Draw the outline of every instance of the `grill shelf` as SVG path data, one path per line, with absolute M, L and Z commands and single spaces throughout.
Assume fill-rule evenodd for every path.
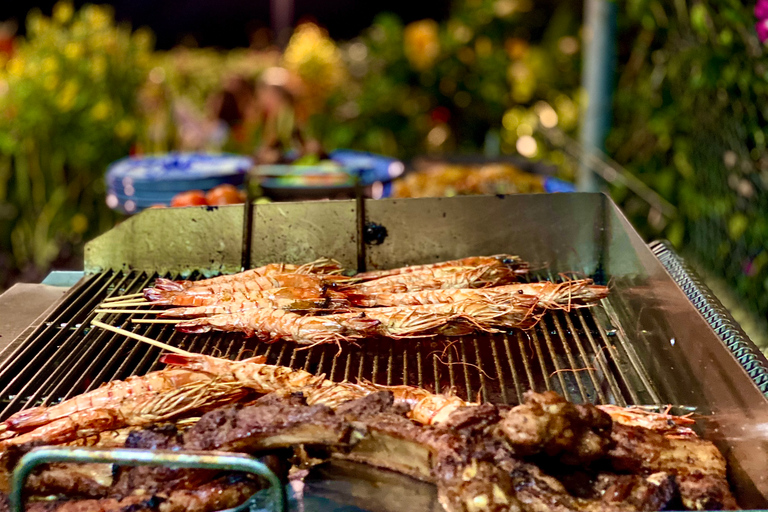
M 339 355 L 334 344 L 303 349 L 290 341 L 266 344 L 231 333 L 186 334 L 178 332 L 170 324 L 135 324 L 130 318 L 152 318 L 148 313 L 93 313 L 105 298 L 138 292 L 153 282 L 157 274 L 109 271 L 84 278 L 24 343 L 1 353 L 0 381 L 1 419 L 27 407 L 52 404 L 93 389 L 105 382 L 162 369 L 158 359 L 162 351 L 121 335 L 91 327 L 90 321 L 97 319 L 190 351 L 239 360 L 256 355 L 266 355 L 268 363 L 300 368 L 336 381 L 366 379 L 386 385 L 409 384 L 440 393 L 452 390 L 462 398 L 514 405 L 520 402 L 526 390 L 553 390 L 578 403 L 649 404 L 661 405 L 668 402 L 653 385 L 644 366 L 629 342 L 614 310 L 626 306 L 612 296 L 597 307 L 551 312 L 534 329 L 493 335 L 480 334 L 454 338 L 400 340 L 374 339 L 362 342 L 360 347 L 345 347 Z

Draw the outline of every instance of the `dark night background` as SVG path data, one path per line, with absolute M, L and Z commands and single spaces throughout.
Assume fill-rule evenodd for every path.
M 131 23 L 134 28 L 146 26 L 152 29 L 157 37 L 156 49 L 168 49 L 180 43 L 189 41 L 190 35 L 199 46 L 214 46 L 229 48 L 249 45 L 249 34 L 257 29 L 270 26 L 270 0 L 114 0 L 101 2 L 97 0 L 92 2 L 74 1 L 76 8 L 86 3 L 110 4 L 114 7 L 117 20 Z M 378 13 L 386 11 L 396 13 L 406 22 L 425 18 L 442 19 L 447 16 L 450 4 L 447 0 L 391 1 L 327 0 L 295 0 L 293 23 L 304 20 L 312 20 L 327 28 L 334 39 L 351 39 L 370 24 Z M 49 15 L 56 0 L 42 0 L 37 2 L 0 1 L 0 20 L 15 19 L 19 24 L 19 33 L 23 34 L 25 14 L 33 7 L 37 7 Z

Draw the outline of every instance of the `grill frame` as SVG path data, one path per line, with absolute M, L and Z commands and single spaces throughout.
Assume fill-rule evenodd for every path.
M 306 348 L 287 342 L 265 344 L 243 338 L 240 334 L 210 333 L 202 335 L 175 332 L 170 324 L 131 324 L 132 319 L 154 318 L 152 313 L 96 313 L 99 304 L 109 298 L 142 290 L 159 276 L 136 272 L 108 272 L 83 278 L 62 302 L 16 350 L 0 352 L 0 420 L 19 410 L 38 405 L 49 405 L 93 389 L 104 382 L 161 369 L 158 359 L 162 350 L 146 346 L 129 338 L 90 326 L 91 320 L 99 320 L 186 350 L 240 360 L 251 355 L 265 355 L 270 363 L 304 369 L 339 381 L 364 379 L 387 385 L 410 384 L 436 392 L 454 392 L 466 399 L 514 405 L 521 402 L 525 390 L 554 390 L 575 402 L 659 405 L 665 404 L 633 350 L 620 335 L 611 336 L 607 331 L 610 307 L 575 309 L 571 312 L 554 311 L 531 330 L 492 335 L 476 334 L 455 338 L 390 340 L 380 339 L 364 341 L 361 347 L 345 347 L 338 355 L 336 346 Z M 89 297 L 85 305 L 77 306 L 84 297 Z
M 674 265 L 680 262 L 665 252 L 647 247 L 618 209 L 604 196 L 587 194 L 374 201 L 366 204 L 367 221 L 386 226 L 390 234 L 383 245 L 367 247 L 367 266 L 377 269 L 482 254 L 514 252 L 538 266 L 546 278 L 567 270 L 611 284 L 612 295 L 588 318 L 580 311 L 555 321 L 531 343 L 536 357 L 520 374 L 505 381 L 506 401 L 516 402 L 534 373 L 547 374 L 545 349 L 594 321 L 585 345 L 575 346 L 551 370 L 574 370 L 589 347 L 610 355 L 611 359 L 595 359 L 595 370 L 581 370 L 570 375 L 594 379 L 599 368 L 610 382 L 611 364 L 637 375 L 626 387 L 627 403 L 660 404 L 669 403 L 689 407 L 700 414 L 699 432 L 716 443 L 729 460 L 734 488 L 742 506 L 760 508 L 768 504 L 768 442 L 745 435 L 745 426 L 768 424 L 768 401 L 755 379 L 764 379 L 766 361 L 746 337 L 735 338 L 715 307 L 708 314 L 700 305 Z M 70 344 L 62 333 L 63 344 L 35 352 L 34 344 L 20 339 L 0 351 L 0 386 L 5 387 L 5 376 L 12 375 L 21 382 L 13 355 L 32 352 L 36 362 L 51 360 L 51 353 L 70 358 L 100 354 L 109 359 L 102 365 L 99 358 L 72 367 L 56 366 L 48 376 L 51 386 L 37 388 L 37 395 L 45 395 L 98 366 L 99 371 L 83 390 L 95 387 L 100 380 L 157 370 L 157 349 L 148 349 L 122 336 L 88 329 L 87 325 L 95 316 L 83 303 L 100 301 L 110 285 L 125 294 L 150 282 L 157 272 L 166 277 L 202 278 L 230 268 L 239 257 L 229 237 L 242 226 L 242 211 L 237 206 L 210 211 L 203 208 L 143 212 L 86 247 L 86 268 L 89 273 L 32 333 L 32 337 L 65 323 L 64 328 L 83 335 L 84 341 Z M 342 238 L 355 220 L 353 202 L 333 202 L 262 205 L 254 212 L 253 226 L 262 236 L 252 250 L 254 266 L 272 261 L 305 262 L 339 247 L 342 263 L 353 268 L 356 238 Z M 169 325 L 148 327 L 148 335 L 195 352 L 213 347 L 212 335 L 171 334 Z M 490 345 L 489 352 L 514 358 L 516 351 L 525 350 L 529 341 L 514 337 Z M 353 375 L 353 362 L 344 363 L 322 354 L 333 378 Z M 274 363 L 289 364 L 301 361 L 278 344 L 265 347 Z M 461 357 L 475 356 L 483 345 L 478 337 L 461 343 Z M 406 360 L 406 375 L 430 369 L 416 353 Z M 392 382 L 398 372 L 390 364 L 382 369 L 378 356 L 370 369 Z M 339 221 L 313 239 L 316 218 Z M 158 261 L 159 255 L 144 253 L 160 245 L 179 259 Z M 223 356 L 245 357 L 245 349 L 235 350 L 235 340 L 229 337 Z M 568 388 L 567 371 L 553 374 L 555 387 Z M 452 367 L 455 380 L 467 377 L 468 366 Z M 498 357 L 484 370 L 495 373 L 504 368 Z M 217 232 L 215 220 L 232 220 L 235 224 Z M 19 394 L 13 407 L 40 397 Z M 637 383 L 650 382 L 653 392 L 645 392 Z M 67 310 L 74 314 L 69 323 L 60 321 Z M 24 381 L 28 391 L 36 389 L 31 380 Z M 116 278 L 122 270 L 135 277 Z M 623 379 L 607 384 L 622 387 Z M 488 385 L 491 377 L 476 377 Z M 282 218 L 281 230 L 272 227 Z M 464 391 L 472 396 L 474 387 Z

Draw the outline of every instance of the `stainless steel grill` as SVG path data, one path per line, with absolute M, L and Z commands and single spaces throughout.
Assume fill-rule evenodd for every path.
M 95 313 L 94 309 L 106 298 L 140 291 L 157 277 L 143 272 L 109 272 L 87 277 L 24 343 L 0 353 L 5 363 L 0 370 L 0 396 L 3 401 L 2 418 L 29 406 L 53 403 L 92 389 L 105 382 L 162 368 L 157 361 L 161 351 L 120 335 L 90 327 L 90 321 L 97 319 L 190 351 L 236 359 L 265 354 L 269 363 L 304 369 L 340 381 L 365 379 L 388 385 L 405 384 L 416 385 L 437 393 L 452 390 L 466 399 L 512 404 L 519 403 L 525 390 L 554 390 L 577 402 L 628 404 L 662 404 L 668 402 L 655 388 L 636 353 L 623 335 L 617 319 L 611 319 L 613 304 L 567 312 L 556 311 L 542 320 L 534 329 L 495 335 L 475 335 L 453 338 L 398 340 L 377 339 L 364 342 L 358 347 L 345 347 L 339 354 L 336 345 L 304 349 L 291 343 L 264 344 L 235 334 L 212 333 L 201 335 L 178 333 L 172 325 L 132 323 L 132 319 L 153 318 L 149 313 Z
M 657 405 L 674 404 L 698 412 L 700 433 L 716 442 L 729 460 L 734 488 L 743 507 L 764 507 L 768 501 L 768 441 L 760 436 L 760 426 L 768 423 L 768 362 L 691 278 L 678 259 L 663 246 L 647 247 L 608 198 L 590 193 L 530 196 L 368 201 L 365 205 L 365 220 L 386 227 L 385 242 L 359 250 L 363 235 L 355 201 L 273 204 L 258 207 L 251 217 L 254 233 L 250 256 L 254 266 L 274 261 L 305 262 L 321 256 L 333 256 L 348 268 L 355 268 L 361 253 L 367 268 L 388 268 L 481 254 L 516 253 L 539 269 L 538 277 L 557 278 L 562 271 L 610 283 L 611 295 L 596 308 L 553 312 L 531 330 L 490 336 L 480 335 L 444 339 L 368 340 L 357 347 L 346 347 L 338 356 L 336 345 L 301 349 L 289 343 L 264 344 L 233 334 L 181 334 L 168 324 L 132 324 L 131 320 L 155 316 L 147 313 L 95 313 L 94 308 L 106 298 L 140 291 L 159 277 L 194 279 L 238 270 L 241 261 L 243 208 L 148 210 L 86 246 L 86 277 L 26 336 L 7 344 L 0 353 L 0 419 L 29 406 L 56 402 L 94 388 L 104 382 L 158 369 L 160 351 L 118 334 L 90 327 L 94 318 L 190 351 L 237 359 L 266 354 L 268 362 L 300 368 L 338 380 L 368 379 L 380 384 L 414 384 L 436 392 L 452 390 L 464 398 L 516 405 L 526 390 L 555 390 L 575 402 Z

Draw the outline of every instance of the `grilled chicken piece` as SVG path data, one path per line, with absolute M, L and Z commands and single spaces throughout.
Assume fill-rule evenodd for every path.
M 552 391 L 537 393 L 528 391 L 524 396 L 524 404 L 512 408 L 505 416 L 499 425 L 501 431 L 506 438 L 513 453 L 519 456 L 527 456 L 542 454 L 552 457 L 558 456 L 563 463 L 579 465 L 585 464 L 603 457 L 612 443 L 611 436 L 611 417 L 590 404 L 580 405 L 571 403 Z

